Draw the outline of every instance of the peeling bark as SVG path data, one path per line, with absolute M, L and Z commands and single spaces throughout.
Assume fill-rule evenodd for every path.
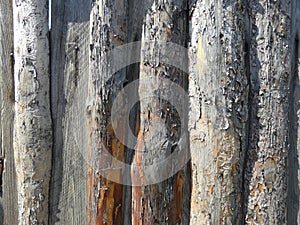
M 289 147 L 288 132 L 289 92 L 291 78 L 291 52 L 290 37 L 291 33 L 290 29 L 291 21 L 291 1 L 268 1 L 262 0 L 249 3 L 250 26 L 249 30 L 250 43 L 249 47 L 250 55 L 250 85 L 251 93 L 249 105 L 251 103 L 251 118 L 248 157 L 245 173 L 246 200 L 244 203 L 246 206 L 246 224 L 286 224 L 287 190 L 287 155 Z
M 112 161 L 105 161 L 101 159 L 107 150 L 112 156 L 120 161 L 125 161 L 124 144 L 125 136 L 123 131 L 123 137 L 116 137 L 114 129 L 121 130 L 125 130 L 125 120 L 118 122 L 117 127 L 112 127 L 111 108 L 118 91 L 122 89 L 126 81 L 126 70 L 122 69 L 114 74 L 110 74 L 111 70 L 114 66 L 114 62 L 105 57 L 105 53 L 118 46 L 123 45 L 126 40 L 126 12 L 127 8 L 126 1 L 120 0 L 109 1 L 106 0 L 102 1 L 92 1 L 91 24 L 90 61 L 89 100 L 88 110 L 89 138 L 89 163 L 90 163 L 88 179 L 89 189 L 89 202 L 88 209 L 89 213 L 88 224 L 122 224 L 123 214 L 123 200 L 122 169 L 115 169 L 107 173 L 108 179 L 98 171 L 108 170 L 116 166 Z M 122 102 L 117 107 L 121 114 L 125 106 Z M 118 182 L 109 181 L 109 177 L 114 177 Z
M 186 124 L 180 124 L 180 119 L 177 110 L 184 112 L 183 108 L 175 108 L 169 103 L 167 99 L 159 98 L 156 99 L 140 97 L 140 112 L 141 123 L 135 155 L 133 160 L 132 179 L 137 186 L 132 187 L 132 224 L 182 224 L 183 218 L 183 188 L 184 184 L 187 180 L 187 174 L 186 170 L 181 171 L 177 174 L 162 182 L 150 185 L 145 184 L 147 179 L 142 168 L 145 166 L 154 164 L 168 157 L 172 152 L 171 147 L 180 137 L 180 127 Z M 140 84 L 139 91 L 140 96 L 155 95 L 160 86 L 159 79 L 169 79 L 186 89 L 187 83 L 187 77 L 177 68 L 173 68 L 165 63 L 159 57 L 164 57 L 162 51 L 159 41 L 169 41 L 184 46 L 186 45 L 187 21 L 187 1 L 166 1 L 154 0 L 150 5 L 144 4 L 145 10 L 144 23 L 142 31 L 142 47 L 141 52 L 140 79 L 147 79 L 146 84 Z M 164 91 L 172 97 L 171 87 L 164 87 Z M 149 41 L 157 41 L 156 45 L 150 44 Z M 176 48 L 173 55 L 167 57 L 176 57 Z M 163 171 L 153 171 L 153 173 L 158 173 Z M 134 169 L 139 167 L 139 172 Z
M 192 170 L 192 190 L 190 224 L 243 224 L 241 215 L 242 205 L 242 178 L 244 162 L 244 155 L 247 147 L 248 93 L 248 82 L 245 55 L 245 27 L 246 23 L 244 1 L 195 1 L 190 7 L 190 36 L 191 34 L 189 87 L 190 103 L 189 124 Z
M 300 4 L 298 0 L 66 0 L 52 0 L 52 13 L 51 48 L 49 52 L 47 1 L 27 0 L 0 0 L 0 139 L 0 225 L 31 224 L 92 225 L 110 224 L 139 225 L 196 224 L 296 224 L 300 223 L 299 120 L 300 95 L 299 70 Z M 146 177 L 145 167 L 162 161 L 175 152 L 182 136 L 187 134 L 189 141 L 185 147 L 192 162 L 168 179 L 155 184 L 146 183 L 153 177 Z M 136 63 L 111 74 L 117 63 L 105 55 L 113 49 L 133 41 L 141 41 L 141 45 L 129 52 L 128 58 L 140 53 L 141 63 Z M 165 46 L 159 41 L 176 43 L 189 49 L 189 55 L 179 55 L 183 67 L 188 67 L 189 75 L 164 61 Z M 112 106 L 120 91 L 136 79 L 147 79 L 147 84 L 140 81 L 138 89 L 130 96 L 124 96 L 117 102 L 116 113 L 123 118 L 113 127 Z M 172 86 L 163 86 L 167 80 L 180 85 L 189 95 L 188 106 L 176 107 L 162 96 L 169 96 L 181 102 L 181 96 L 173 93 Z M 137 144 L 134 150 L 125 145 L 129 135 L 126 128 L 127 122 L 137 137 Z M 126 100 L 134 97 L 140 100 L 127 115 Z M 118 160 L 131 165 L 126 168 L 114 168 L 117 163 L 104 155 L 108 153 Z M 153 167 L 152 176 L 166 172 Z M 178 57 L 175 47 L 168 57 L 173 58 Z M 173 157 L 171 163 L 170 167 L 182 160 Z M 122 185 L 122 182 L 138 185 L 133 187 Z M 149 95 L 161 96 L 157 98 L 144 98 Z M 51 55 L 51 78 L 49 66 L 50 51 Z M 187 118 L 180 118 L 180 114 L 184 114 Z M 123 135 L 117 137 L 116 130 Z
M 13 4 L 14 26 L 14 50 L 15 64 L 14 71 L 15 93 L 15 115 L 14 138 L 14 148 L 17 179 L 18 203 L 18 224 L 48 224 L 48 207 L 49 185 L 51 165 L 52 143 L 52 132 L 50 112 L 49 81 L 49 53 L 48 30 L 48 1 L 23 1 L 15 0 Z

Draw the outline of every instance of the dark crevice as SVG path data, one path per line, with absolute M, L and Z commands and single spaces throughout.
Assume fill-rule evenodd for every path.
M 185 166 L 183 170 L 183 172 L 185 175 L 185 183 L 182 192 L 183 190 L 182 220 L 182 224 L 185 225 L 189 225 L 190 223 L 191 206 L 192 180 L 192 175 L 191 160 L 189 160 Z M 185 17 L 186 21 L 186 33 L 185 48 L 188 48 L 191 40 L 190 33 L 190 5 L 192 0 L 187 0 L 186 5 L 187 8 Z M 189 141 L 187 141 L 187 148 L 188 150 L 189 158 L 191 158 L 189 138 L 188 125 L 188 116 L 187 116 L 183 119 L 185 119 L 184 123 L 185 127 L 184 126 L 184 131 L 186 131 L 187 137 L 185 138 Z M 184 76 L 183 83 L 183 87 L 186 92 L 188 92 L 189 88 L 189 83 L 188 74 Z M 187 61 L 187 64 L 189 64 L 189 61 Z M 189 59 L 188 56 L 187 59 Z
M 2 189 L 3 182 L 3 178 L 4 164 L 4 159 L 0 154 L 0 197 L 2 197 L 3 192 L 2 194 L 3 188 Z
M 244 164 L 242 180 L 242 213 L 241 213 L 244 223 L 246 224 L 247 209 L 249 201 L 250 187 L 251 179 L 253 175 L 253 170 L 254 164 L 257 160 L 258 157 L 257 152 L 259 137 L 259 132 L 260 126 L 258 116 L 258 98 L 260 89 L 259 72 L 261 65 L 260 61 L 258 57 L 257 42 L 257 37 L 260 31 L 259 31 L 258 27 L 254 24 L 256 20 L 257 15 L 261 13 L 254 10 L 254 8 L 262 8 L 261 4 L 257 2 L 253 2 L 246 0 L 244 0 L 246 9 L 245 17 L 246 21 L 245 36 L 245 62 L 246 70 L 248 81 L 249 88 L 248 95 L 248 118 L 246 132 L 245 137 L 246 143 L 244 151 Z M 256 64 L 256 66 L 252 67 L 253 64 Z
M 126 10 L 127 10 L 126 17 L 127 18 L 126 43 L 137 42 L 141 41 L 142 35 L 142 23 L 143 17 L 140 17 L 135 11 L 138 5 L 144 3 L 134 0 L 126 1 L 128 6 Z M 123 213 L 123 225 L 132 224 L 132 187 L 129 185 L 123 185 L 123 206 L 124 204 Z M 133 134 L 137 135 L 139 131 L 140 119 L 140 106 L 139 102 L 134 105 L 132 109 L 130 109 L 129 120 L 129 127 L 133 130 Z M 140 71 L 140 63 L 136 63 L 129 65 L 126 69 L 126 83 L 124 83 L 123 88 L 124 88 L 130 83 L 139 79 Z M 125 146 L 125 164 L 131 165 L 133 161 L 135 150 Z M 123 175 L 123 179 L 125 179 L 127 183 L 131 182 L 131 173 L 130 169 L 126 169 Z M 134 95 L 138 96 L 137 91 Z M 138 12 L 141 14 L 143 12 Z
M 299 73 L 298 69 L 299 47 L 299 40 L 297 36 L 293 44 L 294 44 L 294 52 L 292 58 L 292 69 L 291 67 L 292 74 L 292 78 L 290 84 L 289 109 L 289 142 L 290 146 L 288 154 L 287 165 L 287 172 L 288 176 L 287 181 L 287 224 L 293 225 L 297 224 L 299 209 L 299 198 L 300 194 L 299 185 L 299 155 L 297 146 L 298 140 L 299 118 L 297 114 L 300 108 L 299 102 L 300 100 L 300 92 Z
M 242 198 L 241 202 L 242 206 L 241 210 L 242 221 L 245 221 L 246 213 L 246 207 L 247 197 L 246 197 L 248 190 L 246 190 L 246 184 L 245 180 L 248 158 L 249 143 L 250 125 L 251 118 L 252 104 L 250 104 L 251 100 L 250 90 L 250 82 L 251 84 L 250 75 L 250 30 L 249 9 L 249 4 L 248 0 L 244 0 L 245 10 L 245 24 L 246 24 L 244 32 L 245 39 L 244 44 L 244 48 L 245 56 L 244 54 L 245 69 L 247 78 L 247 82 L 249 86 L 248 93 L 248 119 L 246 123 L 245 143 L 244 150 L 242 147 L 242 151 L 244 151 L 243 167 L 242 174 Z

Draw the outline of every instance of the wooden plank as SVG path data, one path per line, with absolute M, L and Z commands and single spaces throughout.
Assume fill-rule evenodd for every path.
M 292 79 L 290 83 L 290 97 L 289 110 L 289 142 L 290 146 L 288 154 L 287 169 L 288 176 L 287 185 L 287 224 L 300 224 L 300 213 L 299 209 L 300 195 L 300 173 L 299 169 L 300 161 L 299 154 L 300 156 L 300 131 L 299 127 L 300 121 L 300 110 L 300 71 L 300 48 L 299 44 L 300 30 L 300 6 L 299 1 L 293 1 L 292 3 L 291 32 L 291 42 L 292 72 Z
M 87 146 L 84 140 L 86 128 L 85 109 L 86 105 L 89 55 L 88 57 L 89 41 L 89 31 L 90 1 L 86 0 L 82 1 L 66 0 L 67 1 L 52 0 L 52 17 L 50 37 L 51 43 L 51 102 L 54 136 L 54 140 L 50 200 L 50 224 L 70 224 L 79 225 L 84 224 L 87 219 L 87 177 L 88 167 L 86 159 L 87 155 Z
M 0 150 L 0 157 L 2 161 L 0 176 L 0 224 L 3 225 L 17 224 L 17 198 L 15 166 L 13 148 L 13 125 L 14 103 L 13 65 L 13 49 L 12 14 L 12 1 L 2 0 L 0 2 L 0 56 L 1 54 L 0 69 L 0 128 L 1 141 Z

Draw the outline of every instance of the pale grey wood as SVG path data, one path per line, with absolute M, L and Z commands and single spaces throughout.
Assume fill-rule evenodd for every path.
M 83 141 L 86 122 L 85 113 L 88 76 L 89 44 L 89 21 L 91 4 L 90 0 L 79 1 L 75 0 L 68 0 L 64 1 L 52 0 L 52 26 L 50 34 L 51 46 L 51 105 L 53 124 L 54 140 L 50 199 L 50 224 L 68 224 L 81 225 L 87 223 L 87 179 L 88 165 L 86 160 L 87 148 L 86 142 Z
M 51 172 L 52 144 L 52 127 L 50 111 L 50 82 L 49 51 L 48 28 L 48 1 L 35 1 L 27 0 L 23 1 L 15 0 L 13 2 L 14 62 L 14 79 L 15 101 L 14 143 L 13 141 L 16 173 L 17 174 L 16 181 L 18 201 L 18 220 L 17 224 L 48 224 L 49 184 Z
M 14 61 L 13 50 L 12 13 L 12 1 L 2 0 L 0 2 L 0 53 L 1 57 L 0 64 L 0 105 L 1 103 L 0 112 L 0 136 L 1 140 L 0 151 L 0 156 L 3 161 L 2 162 L 0 176 L 1 181 L 0 194 L 0 225 L 12 225 L 17 224 L 17 200 L 16 179 L 13 149 L 13 130 L 14 98 L 13 71 L 13 59 Z

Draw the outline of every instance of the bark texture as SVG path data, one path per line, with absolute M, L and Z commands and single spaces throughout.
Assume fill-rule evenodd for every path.
M 145 9 L 144 18 L 144 24 L 142 28 L 142 39 L 140 73 L 139 79 L 147 81 L 140 83 L 139 91 L 140 101 L 140 114 L 141 122 L 134 159 L 133 160 L 132 179 L 135 184 L 142 185 L 137 187 L 132 187 L 132 224 L 182 224 L 183 220 L 183 186 L 187 178 L 187 170 L 181 171 L 168 179 L 157 184 L 146 184 L 151 178 L 147 177 L 144 170 L 147 166 L 152 165 L 169 157 L 180 138 L 181 132 L 181 127 L 187 126 L 180 121 L 187 122 L 182 118 L 180 118 L 177 111 L 183 112 L 184 108 L 175 108 L 163 96 L 170 96 L 170 98 L 176 98 L 171 91 L 172 86 L 165 86 L 163 90 L 167 92 L 159 95 L 159 91 L 163 83 L 159 80 L 169 79 L 186 89 L 187 83 L 187 78 L 182 71 L 169 65 L 161 58 L 165 56 L 163 45 L 159 41 L 168 42 L 172 42 L 185 47 L 186 42 L 187 26 L 187 1 L 164 1 L 156 0 L 148 4 L 144 4 Z M 177 51 L 175 48 L 173 53 L 167 57 L 187 57 L 183 55 L 176 55 Z M 153 170 L 152 173 L 155 174 L 162 172 Z M 152 95 L 156 95 L 156 98 L 148 98 Z M 183 63 L 188 61 L 183 58 Z
M 190 73 L 189 82 L 190 108 L 189 123 L 192 171 L 191 224 L 243 224 L 243 218 L 241 214 L 243 205 L 242 194 L 242 178 L 245 152 L 247 147 L 248 105 L 248 77 L 247 64 L 245 56 L 245 34 L 246 18 L 245 1 L 196 1 L 190 8 L 190 33 L 191 37 L 190 58 Z
M 52 125 L 50 113 L 50 93 L 49 52 L 48 27 L 48 1 L 23 1 L 15 0 L 13 3 L 14 27 L 14 57 L 15 61 L 14 72 L 15 102 L 14 150 L 15 163 L 17 176 L 18 212 L 18 224 L 48 224 L 48 213 L 49 183 L 51 172 L 52 140 Z
M 291 73 L 291 52 L 292 48 L 290 40 L 291 36 L 291 1 L 258 1 L 249 3 L 249 55 L 250 77 L 250 127 L 249 146 L 245 168 L 245 193 L 246 197 L 244 201 L 246 209 L 245 224 L 287 224 L 287 219 L 286 215 L 287 203 L 287 156 L 289 149 L 289 142 L 288 138 L 289 132 L 288 124 L 289 98 L 289 90 L 292 76 Z
M 123 145 L 125 138 L 124 132 L 126 119 L 119 120 L 116 127 L 113 127 L 112 115 L 111 109 L 117 94 L 123 87 L 126 81 L 126 69 L 124 68 L 113 74 L 114 63 L 114 59 L 106 56 L 106 53 L 116 47 L 125 43 L 126 39 L 126 16 L 127 2 L 122 0 L 100 0 L 102 1 L 92 1 L 91 22 L 90 65 L 89 94 L 87 109 L 87 115 L 89 130 L 89 148 L 88 159 L 89 163 L 88 186 L 88 225 L 97 224 L 122 224 L 123 210 L 123 191 L 122 178 L 123 172 L 121 168 L 113 168 L 117 166 L 111 159 L 104 157 L 107 153 L 119 161 L 124 161 L 125 154 Z M 116 106 L 120 116 L 126 105 L 122 102 Z M 115 130 L 120 131 L 121 136 L 116 137 Z M 114 178 L 112 181 L 103 176 L 103 172 L 108 177 Z
M 299 125 L 300 93 L 299 73 L 300 3 L 296 0 L 52 0 L 52 18 L 50 36 L 48 29 L 48 1 L 26 0 L 0 0 L 0 197 L 0 225 L 34 224 L 69 225 L 96 224 L 141 225 L 264 224 L 300 224 Z M 127 48 L 126 54 L 106 55 L 113 50 L 132 42 L 140 42 Z M 185 157 L 192 159 L 181 170 L 174 173 L 173 166 L 183 162 Z M 187 100 L 178 92 L 173 92 L 176 85 L 188 95 Z M 138 79 L 137 86 L 129 94 L 125 90 Z M 135 62 L 114 71 L 123 61 Z M 129 110 L 128 101 L 137 98 L 136 104 Z M 169 52 L 165 42 L 177 43 Z M 162 169 L 155 164 L 169 159 Z M 181 151 L 186 153 L 182 159 L 174 156 Z M 175 174 L 165 180 L 159 179 L 169 173 Z M 187 54 L 179 50 L 178 45 L 185 49 Z M 128 167 L 118 167 L 125 161 Z M 135 135 L 131 137 L 128 126 Z M 185 136 L 188 143 L 181 143 Z

